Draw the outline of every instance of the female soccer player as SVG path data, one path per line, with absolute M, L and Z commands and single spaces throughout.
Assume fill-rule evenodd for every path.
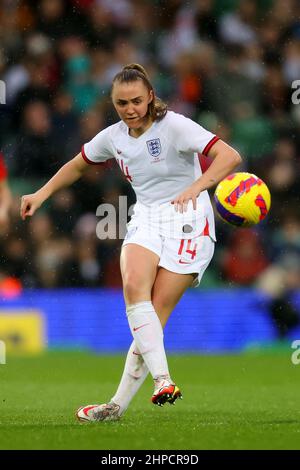
M 83 406 L 76 413 L 80 421 L 118 420 L 150 371 L 154 381 L 154 392 L 151 399 L 154 404 L 174 403 L 181 395 L 179 388 L 170 377 L 163 339 L 163 329 L 172 311 L 187 288 L 195 282 L 199 282 L 213 255 L 215 238 L 213 213 L 207 190 L 228 175 L 241 161 L 239 154 L 224 142 L 188 118 L 167 110 L 167 106 L 155 96 L 154 89 L 144 68 L 138 64 L 126 65 L 114 78 L 111 93 L 113 104 L 121 120 L 117 123 L 103 130 L 82 147 L 81 153 L 63 166 L 52 179 L 34 194 L 23 196 L 21 204 L 21 217 L 32 216 L 42 203 L 56 191 L 75 182 L 90 164 L 98 164 L 114 157 L 136 193 L 137 201 L 121 251 L 121 269 L 127 317 L 134 340 L 129 349 L 122 378 L 116 393 L 107 404 Z M 207 171 L 202 175 L 197 152 L 213 157 L 213 162 Z

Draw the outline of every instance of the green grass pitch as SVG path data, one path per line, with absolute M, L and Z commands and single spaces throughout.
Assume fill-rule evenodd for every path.
M 80 405 L 104 402 L 111 397 L 116 387 L 123 366 L 124 358 L 120 356 L 99 356 L 82 352 L 49 352 L 38 358 L 8 358 L 6 365 L 0 365 L 0 449 L 104 449 L 108 450 L 163 449 L 300 449 L 300 365 L 296 366 L 291 363 L 291 351 L 267 353 L 260 352 L 228 356 L 170 356 L 169 363 L 172 374 L 182 389 L 184 399 L 173 406 L 156 407 L 150 403 L 152 384 L 149 377 L 120 422 L 81 424 L 76 421 L 73 413 Z

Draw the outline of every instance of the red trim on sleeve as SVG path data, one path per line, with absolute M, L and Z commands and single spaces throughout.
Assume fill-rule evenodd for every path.
M 215 143 L 219 140 L 221 139 L 217 136 L 214 136 L 206 146 L 202 152 L 203 155 L 207 156 L 207 155 L 209 151 Z
M 94 162 L 87 158 L 86 154 L 84 150 L 84 145 L 82 145 L 81 152 L 83 158 L 88 164 L 95 165 L 100 165 L 104 162 Z
M 2 153 L 0 151 L 0 181 L 2 181 L 6 179 L 7 177 L 7 170 L 4 162 L 4 158 Z

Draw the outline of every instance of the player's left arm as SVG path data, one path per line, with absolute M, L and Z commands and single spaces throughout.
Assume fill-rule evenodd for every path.
M 216 185 L 233 171 L 242 161 L 242 159 L 238 152 L 230 146 L 221 140 L 218 140 L 211 148 L 208 153 L 208 157 L 212 158 L 213 160 L 209 168 L 188 188 L 177 197 L 170 202 L 174 205 L 176 211 L 182 212 L 187 210 L 188 201 L 193 200 L 193 208 L 196 209 L 196 200 L 200 193 Z

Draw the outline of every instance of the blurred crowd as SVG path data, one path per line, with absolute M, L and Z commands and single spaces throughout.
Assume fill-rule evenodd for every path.
M 109 97 L 112 78 L 125 63 L 140 62 L 146 67 L 159 97 L 166 101 L 171 109 L 194 119 L 240 151 L 244 161 L 242 170 L 255 173 L 268 184 L 272 197 L 272 208 L 267 220 L 254 229 L 234 229 L 217 220 L 217 254 L 202 283 L 206 286 L 230 285 L 247 286 L 255 285 L 277 298 L 284 299 L 289 291 L 300 288 L 300 106 L 292 103 L 292 81 L 300 79 L 300 3 L 296 0 L 41 0 L 0 0 L 0 78 L 6 83 L 6 105 L 0 107 L 0 147 L 5 157 L 14 198 L 10 221 L 0 227 L 0 277 L 10 276 L 18 279 L 24 287 L 120 286 L 119 251 L 122 240 L 99 240 L 96 234 L 97 208 L 103 202 L 114 203 L 117 209 L 119 195 L 127 195 L 131 204 L 135 200 L 131 188 L 113 161 L 91 168 L 78 183 L 57 193 L 32 219 L 22 222 L 19 218 L 19 196 L 34 191 L 63 164 L 79 152 L 82 144 L 88 141 L 102 129 L 118 120 Z M 202 156 L 203 169 L 210 163 Z

